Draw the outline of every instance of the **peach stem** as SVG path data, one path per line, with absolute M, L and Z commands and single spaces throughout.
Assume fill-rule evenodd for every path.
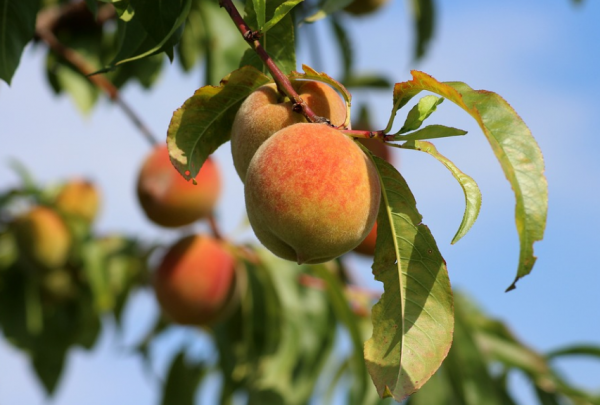
M 219 5 L 225 9 L 240 32 L 245 40 L 261 59 L 273 77 L 280 93 L 282 93 L 290 98 L 294 104 L 294 111 L 301 113 L 306 117 L 309 122 L 318 123 L 326 123 L 331 125 L 328 120 L 315 114 L 302 99 L 294 89 L 289 79 L 278 67 L 259 42 L 260 32 L 251 29 L 240 14 L 231 0 L 219 0 Z

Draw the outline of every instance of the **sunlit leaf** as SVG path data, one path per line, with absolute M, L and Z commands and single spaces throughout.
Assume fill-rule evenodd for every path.
M 261 31 L 263 34 L 269 30 L 285 17 L 296 5 L 304 0 L 288 0 L 283 3 L 277 7 L 272 18 L 268 22 L 264 24 L 264 26 L 259 23 L 259 26 L 262 26 Z
M 451 347 L 453 328 L 453 299 L 445 263 L 428 228 L 423 224 L 413 196 L 402 176 L 390 164 L 379 158 L 373 157 L 381 178 L 382 196 L 378 220 L 378 232 L 374 263 L 372 267 L 375 278 L 382 283 L 385 291 L 380 300 L 373 308 L 373 336 L 365 344 L 365 358 L 369 372 L 380 396 L 392 396 L 399 401 L 419 389 L 439 367 Z
M 252 67 L 244 67 L 233 72 L 221 81 L 221 86 L 206 86 L 199 89 L 173 114 L 167 133 L 167 143 L 172 162 L 179 172 L 187 179 L 195 177 L 207 157 L 221 145 L 229 140 L 231 128 L 235 115 L 242 101 L 253 91 L 260 86 L 269 82 L 269 78 Z
M 431 125 L 426 127 L 410 133 L 406 135 L 396 135 L 394 138 L 395 141 L 416 141 L 421 140 L 442 138 L 456 136 L 461 136 L 467 134 L 467 131 L 462 130 L 457 128 L 449 127 L 441 125 Z
M 454 244 L 466 234 L 475 222 L 478 216 L 481 207 L 482 199 L 481 193 L 477 184 L 471 177 L 465 174 L 456 167 L 454 163 L 438 152 L 434 145 L 428 142 L 420 141 L 411 141 L 399 146 L 403 148 L 418 150 L 430 154 L 443 164 L 452 174 L 459 183 L 463 190 L 465 197 L 466 206 L 462 221 L 457 232 L 450 243 Z
M 397 134 L 403 134 L 420 128 L 425 119 L 427 119 L 432 113 L 436 111 L 438 105 L 442 103 L 444 99 L 441 97 L 431 95 L 421 98 L 417 103 L 409 112 L 404 124 Z
M 454 102 L 471 115 L 478 123 L 489 142 L 503 170 L 513 189 L 516 199 L 515 217 L 520 241 L 520 255 L 516 278 L 507 290 L 515 289 L 517 280 L 530 273 L 536 260 L 533 251 L 534 242 L 542 240 L 546 223 L 548 196 L 547 182 L 544 173 L 544 163 L 540 149 L 527 126 L 507 102 L 495 93 L 481 90 L 474 90 L 465 84 L 458 82 L 440 83 L 429 75 L 412 70 L 413 80 L 396 84 L 394 90 L 394 106 L 388 129 L 391 128 L 396 111 L 422 90 L 434 92 Z
M 0 0 L 0 78 L 10 84 L 13 76 L 18 66 L 22 52 L 27 44 L 33 37 L 35 29 L 36 17 L 40 4 L 40 0 Z

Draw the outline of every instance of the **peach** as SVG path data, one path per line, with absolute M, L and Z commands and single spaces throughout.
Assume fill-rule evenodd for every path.
M 84 180 L 76 179 L 65 184 L 59 193 L 56 199 L 56 207 L 63 213 L 67 215 L 77 217 L 82 219 L 88 223 L 92 223 L 96 217 L 99 207 L 100 197 L 98 191 L 91 182 Z
M 60 216 L 53 210 L 47 207 L 41 206 L 37 206 L 32 209 L 15 220 L 13 224 L 13 229 L 19 250 L 26 260 L 35 266 L 48 270 L 62 267 L 67 261 L 71 245 L 71 236 L 69 230 Z
M 270 138 L 258 149 L 249 166 L 245 186 L 246 207 L 251 225 L 258 239 L 277 256 L 300 263 L 321 263 L 339 256 L 356 247 L 367 235 L 373 226 L 378 212 L 381 191 L 378 174 L 372 162 L 351 138 L 324 124 L 298 123 L 280 130 Z
M 283 128 L 296 123 L 307 122 L 303 115 L 292 111 L 292 102 L 278 92 L 275 84 L 267 84 L 257 89 L 244 100 L 234 119 L 231 134 L 231 141 L 232 155 L 235 168 L 240 178 L 244 182 L 249 164 L 257 149 L 273 134 Z M 328 85 L 320 82 L 310 81 L 293 81 L 293 86 L 300 96 L 313 111 L 318 115 L 329 119 L 333 125 L 340 126 L 346 121 L 346 106 L 342 99 L 334 89 Z
M 365 255 L 373 256 L 375 251 L 376 242 L 377 236 L 377 223 L 375 223 L 373 227 L 365 239 L 356 247 L 354 249 L 355 252 Z
M 209 216 L 212 212 L 220 195 L 221 181 L 217 166 L 212 159 L 207 159 L 195 179 L 197 184 L 188 181 L 172 166 L 166 145 L 155 148 L 144 162 L 139 174 L 137 184 L 137 191 L 138 199 L 147 217 L 156 224 L 166 227 L 177 227 L 190 224 L 199 219 Z
M 164 312 L 176 323 L 187 325 L 208 325 L 221 318 L 235 297 L 235 261 L 233 256 L 219 241 L 204 235 L 191 235 L 181 239 L 168 250 L 156 272 L 153 281 L 154 290 L 158 301 Z

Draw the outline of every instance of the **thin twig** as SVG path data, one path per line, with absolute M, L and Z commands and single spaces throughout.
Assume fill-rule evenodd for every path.
M 227 11 L 236 26 L 246 41 L 257 54 L 271 73 L 279 90 L 293 101 L 293 110 L 298 113 L 302 113 L 306 117 L 309 122 L 318 123 L 326 123 L 331 126 L 330 121 L 326 118 L 316 115 L 297 93 L 293 87 L 289 79 L 278 67 L 259 42 L 260 33 L 251 29 L 244 20 L 231 0 L 219 0 L 219 4 Z
M 151 145 L 155 147 L 158 143 L 155 137 L 131 107 L 121 97 L 118 89 L 103 75 L 98 74 L 89 76 L 97 70 L 78 52 L 73 49 L 66 46 L 59 41 L 54 32 L 59 27 L 61 22 L 72 18 L 77 13 L 81 13 L 82 7 L 86 7 L 84 2 L 69 5 L 58 9 L 52 8 L 47 11 L 41 13 L 37 20 L 36 29 L 36 37 L 45 42 L 50 49 L 69 63 L 83 75 L 87 77 L 90 82 L 105 93 L 111 101 L 118 105 Z M 102 13 L 99 12 L 99 17 L 110 18 L 110 14 L 106 12 Z
M 214 215 L 211 214 L 208 218 L 209 225 L 212 233 L 213 237 L 218 240 L 223 240 L 222 234 L 216 221 Z

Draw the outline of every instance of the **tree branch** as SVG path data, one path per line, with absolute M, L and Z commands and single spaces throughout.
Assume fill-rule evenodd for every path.
M 55 35 L 56 30 L 75 21 L 78 16 L 91 15 L 84 2 L 69 4 L 63 7 L 57 7 L 49 8 L 41 12 L 37 19 L 36 28 L 36 37 L 46 43 L 49 48 L 56 54 L 68 62 L 93 84 L 107 95 L 109 99 L 118 105 L 151 145 L 154 146 L 158 143 L 155 137 L 131 107 L 121 97 L 118 89 L 103 75 L 98 74 L 89 76 L 97 70 L 79 53 L 61 43 Z M 101 8 L 98 13 L 98 25 L 114 16 L 114 8 L 108 5 Z
M 277 66 L 259 42 L 260 32 L 252 30 L 244 20 L 231 0 L 219 0 L 219 5 L 225 9 L 240 32 L 245 40 L 261 59 L 270 72 L 274 79 L 279 91 L 289 97 L 293 103 L 293 110 L 304 115 L 309 122 L 331 124 L 327 118 L 321 117 L 315 114 L 302 99 L 294 89 L 289 79 Z

